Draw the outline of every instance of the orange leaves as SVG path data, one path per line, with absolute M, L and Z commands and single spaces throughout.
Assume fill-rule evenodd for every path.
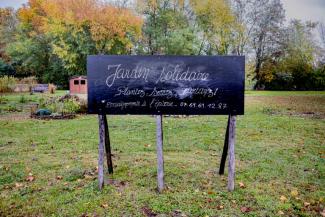
M 58 24 L 66 24 L 75 26 L 79 26 L 85 23 L 89 23 L 92 38 L 95 42 L 108 41 L 117 38 L 121 38 L 121 42 L 126 37 L 127 33 L 131 33 L 135 37 L 139 38 L 141 34 L 142 18 L 136 15 L 130 10 L 126 8 L 120 8 L 110 4 L 97 0 L 29 0 L 28 4 L 19 10 L 18 17 L 23 24 L 31 24 L 34 30 L 45 32 L 53 31 L 59 28 Z

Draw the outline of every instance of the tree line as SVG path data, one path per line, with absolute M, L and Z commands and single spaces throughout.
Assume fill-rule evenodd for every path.
M 137 0 L 133 1 L 123 0 L 108 1 L 98 0 L 30 0 L 18 10 L 10 8 L 0 8 L 0 76 L 11 75 L 18 77 L 36 76 L 40 82 L 54 83 L 66 88 L 70 76 L 86 74 L 86 57 L 91 54 L 164 55 L 246 55 L 247 81 L 256 89 L 309 90 L 325 90 L 325 25 L 321 23 L 305 22 L 298 20 L 286 21 L 285 11 L 280 0 Z M 319 32 L 320 37 L 315 37 L 315 31 Z

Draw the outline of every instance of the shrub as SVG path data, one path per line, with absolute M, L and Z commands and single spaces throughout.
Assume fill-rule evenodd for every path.
M 77 113 L 85 112 L 87 108 L 86 103 L 82 100 L 81 100 L 76 96 L 67 95 L 60 97 L 56 97 L 40 98 L 39 101 L 39 107 L 42 108 L 46 108 L 50 110 L 54 113 L 66 113 L 70 114 Z
M 25 103 L 27 101 L 25 97 L 23 96 L 25 95 L 21 95 L 19 101 L 21 103 Z
M 4 93 L 5 92 L 13 92 L 14 89 L 16 84 L 17 84 L 18 80 L 16 78 L 9 76 L 2 76 L 4 77 L 0 77 L 0 92 Z
M 0 104 L 6 104 L 8 101 L 9 100 L 5 97 L 1 95 L 0 96 Z
M 20 108 L 18 108 L 16 104 L 10 104 L 6 106 L 6 108 L 5 106 L 3 110 L 9 112 L 20 112 L 23 110 Z

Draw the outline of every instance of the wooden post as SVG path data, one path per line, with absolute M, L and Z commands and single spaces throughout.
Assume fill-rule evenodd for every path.
M 105 128 L 105 134 L 104 132 L 105 140 L 105 145 L 106 157 L 108 169 L 108 173 L 111 174 L 113 173 L 113 171 L 112 156 L 111 151 L 110 140 L 108 127 L 107 118 L 105 114 L 101 116 L 103 116 L 103 120 Z
M 99 135 L 98 154 L 98 181 L 100 191 L 103 188 L 104 184 L 104 152 L 105 134 L 105 124 L 104 117 L 105 115 L 100 114 L 98 115 L 99 127 Z
M 157 115 L 156 118 L 156 132 L 157 156 L 157 172 L 158 190 L 160 192 L 162 192 L 164 188 L 164 167 L 163 148 L 163 136 L 162 119 L 162 115 Z
M 236 122 L 236 116 L 234 115 L 230 115 L 229 126 L 229 138 L 228 136 L 229 142 L 228 140 L 229 144 L 228 150 L 229 156 L 228 177 L 228 191 L 233 191 L 234 189 L 235 183 L 235 140 Z
M 230 116 L 229 114 L 228 119 L 226 131 L 225 137 L 223 150 L 222 154 L 221 163 L 220 161 L 219 175 L 223 175 L 224 173 L 225 164 L 227 156 L 228 150 L 229 134 L 229 128 Z

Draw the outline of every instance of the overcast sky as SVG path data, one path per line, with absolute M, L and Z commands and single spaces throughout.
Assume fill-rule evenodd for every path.
M 293 19 L 295 18 L 300 19 L 306 21 L 306 20 L 317 21 L 321 21 L 325 22 L 325 0 L 282 0 L 285 10 L 286 10 L 287 20 Z M 22 4 L 27 2 L 27 0 L 0 0 L 0 7 L 8 7 L 8 6 L 16 8 L 20 7 Z

